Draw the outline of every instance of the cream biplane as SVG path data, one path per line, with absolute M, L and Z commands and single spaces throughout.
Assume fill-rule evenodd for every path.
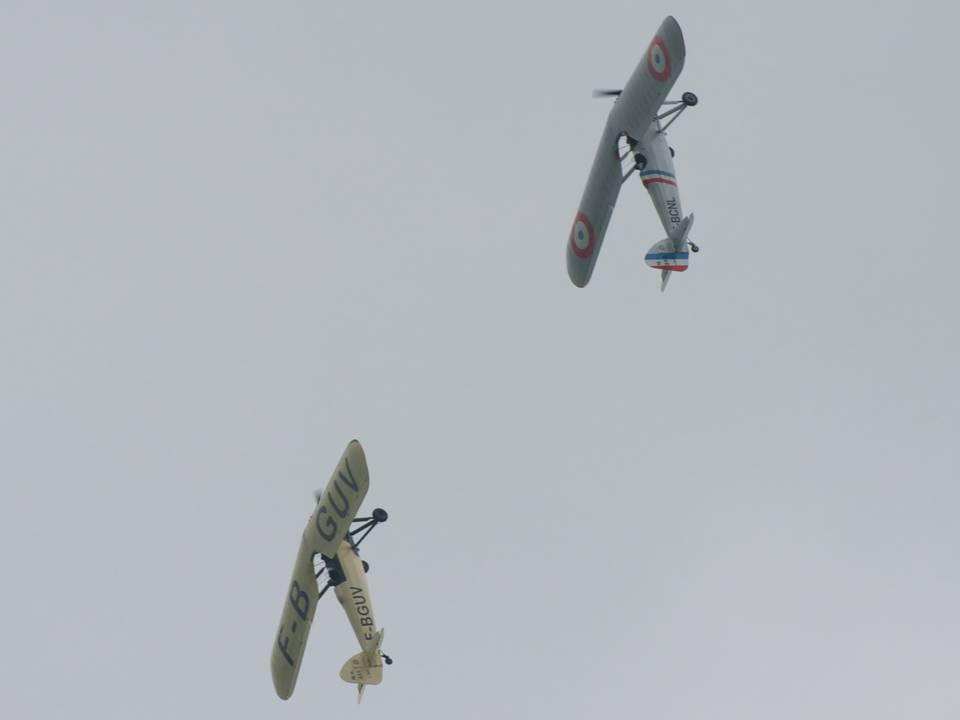
M 383 629 L 377 630 L 366 575 L 369 565 L 359 557 L 358 546 L 375 526 L 387 520 L 387 512 L 377 507 L 369 517 L 357 518 L 356 514 L 369 488 L 369 473 L 363 449 L 357 440 L 353 440 L 346 448 L 325 490 L 317 495 L 317 505 L 303 533 L 271 658 L 272 677 L 277 694 L 284 700 L 292 695 L 318 600 L 331 588 L 342 605 L 362 651 L 348 659 L 340 671 L 341 679 L 358 686 L 358 703 L 366 686 L 381 683 L 383 663 L 391 664 L 392 660 L 382 652 Z M 327 582 L 320 588 L 320 580 L 325 572 Z

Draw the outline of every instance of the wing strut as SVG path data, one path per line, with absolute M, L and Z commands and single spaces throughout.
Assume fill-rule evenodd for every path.
M 621 184 L 625 183 L 634 172 L 638 170 L 643 170 L 647 163 L 646 157 L 637 150 L 639 142 L 628 134 L 624 133 L 620 137 L 625 140 L 628 147 L 619 157 L 621 162 L 632 154 L 634 157 L 634 165 L 621 177 Z

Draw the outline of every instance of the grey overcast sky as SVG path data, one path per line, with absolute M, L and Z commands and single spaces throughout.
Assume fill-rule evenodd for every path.
M 958 306 L 960 261 L 952 216 L 958 188 L 957 11 L 940 2 L 374 2 L 4 2 L 0 3 L 0 342 L 0 472 L 3 478 L 0 709 L 5 718 L 584 718 L 955 718 L 960 715 Z M 609 105 L 589 91 L 624 83 L 665 14 L 684 28 L 688 59 L 675 91 L 696 90 L 702 102 L 670 129 L 685 210 L 697 213 L 695 264 L 662 294 L 642 255 L 663 233 L 640 182 L 625 186 L 590 286 L 580 291 L 565 276 L 564 247 Z M 357 645 L 333 598 L 319 608 L 295 696 L 285 704 L 273 694 L 268 661 L 302 526 L 347 441 L 363 441 L 373 477 L 366 507 L 385 506 L 392 516 L 365 544 L 376 615 L 396 662 L 360 705 L 336 673 Z

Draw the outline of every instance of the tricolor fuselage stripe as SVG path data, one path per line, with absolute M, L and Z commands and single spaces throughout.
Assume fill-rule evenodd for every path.
M 677 187 L 676 177 L 674 173 L 659 169 L 651 169 L 640 172 L 640 176 L 645 187 L 655 184 L 662 184 Z
M 652 175 L 662 175 L 671 178 L 676 178 L 676 175 L 673 173 L 658 169 L 649 169 L 651 170 L 646 170 L 639 173 L 641 177 Z
M 642 181 L 644 186 L 647 187 L 654 184 L 663 184 L 672 186 L 677 187 L 676 181 L 671 179 L 665 178 L 661 178 L 657 177 L 655 178 L 644 178 Z

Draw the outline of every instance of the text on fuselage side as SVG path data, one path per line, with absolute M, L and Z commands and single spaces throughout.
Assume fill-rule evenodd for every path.
M 680 223 L 681 221 L 677 198 L 674 195 L 674 197 L 666 201 L 666 207 L 669 214 L 671 223 Z
M 366 628 L 364 636 L 365 640 L 373 640 L 373 628 L 374 622 L 366 599 L 363 594 L 363 589 L 358 587 L 350 586 L 351 594 L 355 607 L 357 613 L 360 617 L 360 625 Z

